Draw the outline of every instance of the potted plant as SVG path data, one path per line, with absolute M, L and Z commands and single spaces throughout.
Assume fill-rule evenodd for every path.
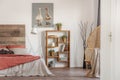
M 61 37 L 63 42 L 67 42 L 67 37 L 68 36 L 64 35 Z
M 53 50 L 49 50 L 50 57 L 51 56 L 53 56 L 55 51 Z
M 62 26 L 62 23 L 57 23 L 55 24 L 57 28 L 57 30 L 61 30 Z

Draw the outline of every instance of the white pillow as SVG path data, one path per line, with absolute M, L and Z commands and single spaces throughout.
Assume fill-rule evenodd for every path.
M 1 51 L 3 49 L 8 51 L 8 49 L 6 48 L 0 48 Z
M 24 55 L 28 55 L 26 48 L 10 48 L 10 50 L 11 50 L 15 53 L 13 54 Z

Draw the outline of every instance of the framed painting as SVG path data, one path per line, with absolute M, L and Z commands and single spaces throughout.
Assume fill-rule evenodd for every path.
M 36 27 L 34 26 L 41 27 L 53 27 L 53 3 L 32 3 L 32 27 Z

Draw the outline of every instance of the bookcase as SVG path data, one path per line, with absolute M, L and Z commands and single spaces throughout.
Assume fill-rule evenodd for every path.
M 46 36 L 46 65 L 50 68 L 69 68 L 70 66 L 70 31 L 68 30 L 59 30 L 61 31 L 55 30 L 47 30 L 46 32 L 45 30 Z

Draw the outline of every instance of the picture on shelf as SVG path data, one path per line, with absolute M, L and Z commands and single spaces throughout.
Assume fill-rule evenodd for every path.
M 68 56 L 64 54 L 62 54 L 59 56 L 61 62 L 62 61 L 67 61 L 67 58 Z
M 67 61 L 67 57 L 61 57 L 60 60 L 63 61 Z
M 64 50 L 64 51 L 68 51 L 69 49 L 69 47 L 66 43 Z
M 61 44 L 60 48 L 60 52 L 64 52 L 65 46 L 65 44 Z
M 64 52 L 69 50 L 69 46 L 66 44 L 61 44 L 60 47 L 60 52 Z

